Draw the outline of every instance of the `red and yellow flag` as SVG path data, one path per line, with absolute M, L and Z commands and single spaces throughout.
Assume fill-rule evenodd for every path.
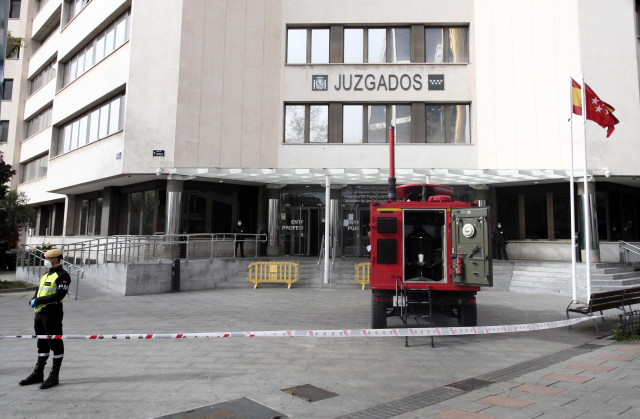
M 586 117 L 586 119 L 593 121 L 602 127 L 607 129 L 607 138 L 613 133 L 615 125 L 619 123 L 619 120 L 612 114 L 615 110 L 612 106 L 601 100 L 589 86 L 585 83 Z M 581 85 L 572 79 L 572 96 L 573 114 L 582 115 Z

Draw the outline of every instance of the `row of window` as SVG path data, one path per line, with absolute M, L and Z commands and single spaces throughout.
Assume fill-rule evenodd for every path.
M 40 112 L 26 122 L 26 139 L 37 133 L 51 126 L 52 118 L 52 106 L 49 107 Z
M 99 140 L 122 130 L 124 125 L 124 111 L 125 95 L 120 95 L 115 98 L 82 115 L 76 119 L 60 127 L 59 133 L 57 153 L 59 155 L 73 150 L 86 144 Z
M 64 70 L 63 86 L 67 85 L 83 74 L 129 40 L 130 32 L 130 10 L 123 14 L 113 23 L 87 44 L 87 46 L 65 63 Z
M 387 143 L 388 128 L 394 125 L 397 143 L 470 143 L 470 104 L 442 104 L 422 103 L 420 104 L 340 104 L 293 104 L 285 105 L 284 143 L 289 144 L 314 143 Z M 337 136 L 330 138 L 330 132 L 338 132 Z M 424 131 L 417 127 L 425 126 Z
M 52 79 L 56 76 L 57 68 L 57 62 L 54 60 L 36 74 L 34 76 L 30 81 L 30 94 L 34 93 Z
M 449 27 L 424 27 L 420 25 L 420 34 L 424 33 L 424 38 L 418 36 L 412 40 L 412 29 L 408 27 L 397 27 L 383 28 L 377 27 L 355 28 L 334 27 L 330 28 L 290 28 L 287 32 L 287 64 L 360 63 L 407 63 L 411 62 L 430 63 L 469 63 L 469 34 L 467 26 Z M 342 57 L 331 57 L 331 48 L 342 51 Z M 411 56 L 412 49 L 422 51 L 424 55 Z M 332 35 L 332 31 L 341 33 Z M 334 45 L 341 41 L 341 45 Z
M 70 0 L 69 3 L 68 21 L 70 21 L 92 0 Z
M 23 164 L 22 165 L 22 183 L 28 182 L 34 180 L 45 177 L 47 174 L 48 162 L 49 158 L 48 154 L 46 154 Z

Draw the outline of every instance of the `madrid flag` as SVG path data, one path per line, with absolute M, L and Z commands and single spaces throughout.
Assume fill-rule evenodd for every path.
M 585 82 L 586 119 L 593 121 L 602 127 L 607 129 L 607 138 L 613 133 L 615 125 L 619 123 L 619 120 L 612 114 L 615 110 L 612 106 L 601 100 L 589 86 Z M 573 114 L 582 115 L 581 85 L 572 79 L 572 94 Z

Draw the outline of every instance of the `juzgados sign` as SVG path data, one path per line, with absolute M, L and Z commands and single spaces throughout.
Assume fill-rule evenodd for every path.
M 336 91 L 393 91 L 402 90 L 406 91 L 413 90 L 418 91 L 423 89 L 423 78 L 422 74 L 383 74 L 377 75 L 369 73 L 365 74 L 356 73 L 354 74 L 339 74 L 337 77 L 337 82 L 331 84 L 331 88 Z M 326 91 L 330 88 L 328 75 L 312 75 L 312 91 Z M 429 81 L 428 86 L 430 90 L 444 90 L 444 75 L 428 75 Z

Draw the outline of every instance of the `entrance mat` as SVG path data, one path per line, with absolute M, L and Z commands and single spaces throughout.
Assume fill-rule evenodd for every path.
M 285 419 L 287 416 L 258 403 L 246 398 L 238 398 L 238 399 L 227 401 L 182 412 L 168 415 L 156 419 L 249 419 L 255 418 L 264 419 Z
M 307 401 L 312 402 L 326 399 L 338 396 L 338 394 L 325 390 L 309 384 L 302 385 L 284 389 L 282 391 Z

